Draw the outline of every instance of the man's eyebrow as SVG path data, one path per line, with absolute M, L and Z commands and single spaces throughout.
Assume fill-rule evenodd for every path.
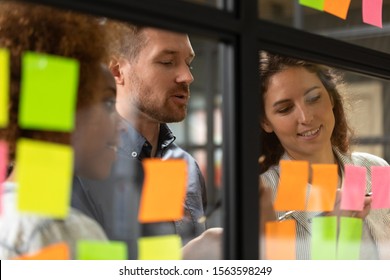
M 161 51 L 160 54 L 161 55 L 167 54 L 170 55 L 174 55 L 180 52 L 178 51 L 169 49 L 165 49 Z M 195 54 L 192 50 L 189 54 L 189 58 L 191 58 L 191 59 L 195 57 Z

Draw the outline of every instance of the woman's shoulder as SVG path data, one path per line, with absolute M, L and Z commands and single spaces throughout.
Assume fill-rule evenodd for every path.
M 355 165 L 370 166 L 374 165 L 381 166 L 387 166 L 389 165 L 387 161 L 380 157 L 369 153 L 363 152 L 353 152 L 351 155 L 352 160 Z

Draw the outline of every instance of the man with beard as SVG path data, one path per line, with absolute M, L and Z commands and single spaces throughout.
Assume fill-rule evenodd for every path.
M 101 224 L 110 239 L 126 241 L 129 247 L 129 258 L 137 259 L 137 239 L 141 236 L 151 236 L 171 234 L 179 234 L 184 244 L 202 233 L 205 229 L 205 224 L 197 221 L 203 216 L 206 205 L 206 193 L 204 179 L 194 158 L 174 143 L 175 137 L 165 123 L 180 122 L 186 117 L 190 92 L 189 87 L 193 80 L 190 66 L 195 55 L 187 35 L 149 27 L 140 27 L 119 22 L 109 21 L 113 35 L 111 49 L 112 58 L 109 66 L 115 78 L 117 86 L 117 100 L 116 107 L 126 129 L 121 136 L 121 142 L 117 154 L 117 161 L 108 180 L 100 181 L 92 181 L 79 177 L 75 178 L 72 205 L 94 218 Z M 188 182 L 185 203 L 185 214 L 182 220 L 178 221 L 139 224 L 137 220 L 140 196 L 143 180 L 143 175 L 141 161 L 146 158 L 184 159 L 188 166 Z

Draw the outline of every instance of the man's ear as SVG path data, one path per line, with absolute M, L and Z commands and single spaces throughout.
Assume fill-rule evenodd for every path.
M 115 57 L 112 57 L 109 64 L 109 68 L 111 71 L 115 79 L 117 85 L 123 85 L 124 83 L 124 74 L 122 68 L 123 61 Z
M 270 133 L 274 132 L 273 131 L 272 125 L 271 125 L 269 121 L 266 118 L 261 121 L 261 126 L 265 132 Z

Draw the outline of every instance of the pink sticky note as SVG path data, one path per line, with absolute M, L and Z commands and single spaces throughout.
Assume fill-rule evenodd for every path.
M 2 201 L 3 187 L 2 183 L 5 181 L 6 177 L 6 173 L 8 161 L 8 146 L 6 142 L 2 141 L 0 141 L 0 215 L 2 212 Z
M 8 161 L 8 146 L 6 142 L 2 141 L 0 141 L 0 185 L 6 178 L 6 173 Z M 1 196 L 1 192 L 0 194 Z
M 343 210 L 348 210 L 359 211 L 363 210 L 365 193 L 366 183 L 366 168 L 364 167 L 349 165 L 345 165 L 345 169 L 344 184 L 342 191 L 341 204 L 340 208 Z
M 390 166 L 371 166 L 372 174 L 372 203 L 371 205 L 372 209 L 390 208 Z
M 363 0 L 362 6 L 362 10 L 363 22 L 372 25 L 383 28 L 382 27 L 382 14 L 383 0 Z

